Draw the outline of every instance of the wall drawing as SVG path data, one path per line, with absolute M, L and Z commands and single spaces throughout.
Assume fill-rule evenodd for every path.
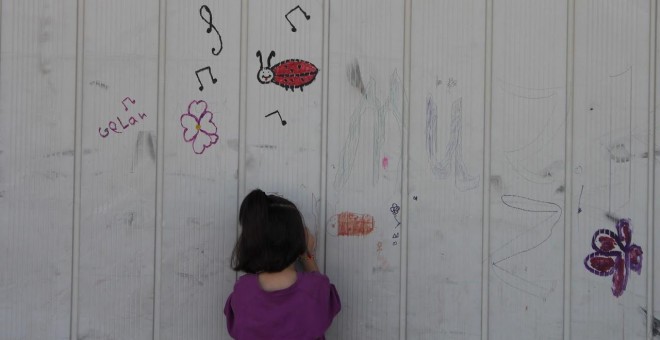
M 298 5 L 286 13 L 285 18 L 287 20 L 291 27 L 291 31 L 294 32 L 298 31 L 297 30 L 296 26 L 294 25 L 288 17 L 290 14 L 296 10 L 299 10 L 304 16 L 306 20 L 309 20 L 310 19 L 310 15 L 309 15 Z
M 359 67 L 354 62 L 347 73 L 350 83 L 358 89 L 363 96 L 349 118 L 348 134 L 340 152 L 337 172 L 334 178 L 333 185 L 338 190 L 345 186 L 352 174 L 356 161 L 362 160 L 358 155 L 358 148 L 360 144 L 366 142 L 362 139 L 371 135 L 372 139 L 371 149 L 372 185 L 376 185 L 380 177 L 380 172 L 383 167 L 383 147 L 388 136 L 387 123 L 388 118 L 393 118 L 399 133 L 402 125 L 401 111 L 403 95 L 401 81 L 396 70 L 390 75 L 388 96 L 384 99 L 376 94 L 375 82 L 372 78 L 367 85 L 366 92 L 362 94 L 361 86 L 362 82 L 359 73 Z M 400 161 L 398 156 L 390 155 L 387 159 L 387 166 L 392 167 L 394 161 L 398 167 Z M 369 115 L 374 125 L 363 128 L 362 123 Z M 399 134 L 391 136 L 395 138 L 401 138 Z
M 629 219 L 620 219 L 616 224 L 616 232 L 606 229 L 599 229 L 593 234 L 591 245 L 594 252 L 585 257 L 584 262 L 585 268 L 590 272 L 599 276 L 612 276 L 612 294 L 616 297 L 621 296 L 625 290 L 627 285 L 631 270 L 635 272 L 639 275 L 642 268 L 643 252 L 640 246 L 632 243 L 632 230 Z
M 480 178 L 469 174 L 463 159 L 462 134 L 463 134 L 462 123 L 462 97 L 452 102 L 451 111 L 451 122 L 449 136 L 446 146 L 445 154 L 443 159 L 438 160 L 437 143 L 437 125 L 438 111 L 437 106 L 430 95 L 427 97 L 426 114 L 426 141 L 427 153 L 432 172 L 435 177 L 439 179 L 445 179 L 449 177 L 453 170 L 455 186 L 459 191 L 465 191 L 477 188 L 480 182 Z
M 184 129 L 183 134 L 184 141 L 192 143 L 193 151 L 197 154 L 201 154 L 208 148 L 214 144 L 220 139 L 217 133 L 217 127 L 213 121 L 213 113 L 209 111 L 207 103 L 203 100 L 193 100 L 188 106 L 187 112 L 181 115 L 180 120 L 181 125 Z
M 528 214 L 538 216 L 537 222 L 529 226 L 491 251 L 492 267 L 494 275 L 507 285 L 517 290 L 544 300 L 554 291 L 554 283 L 550 285 L 534 280 L 523 273 L 519 273 L 510 263 L 512 259 L 525 260 L 518 257 L 540 247 L 550 239 L 556 226 L 562 219 L 563 210 L 558 204 L 515 195 L 502 195 L 501 200 L 504 205 L 512 209 Z
M 263 67 L 263 60 L 261 51 L 257 51 L 256 55 L 259 59 L 260 63 L 260 68 L 257 75 L 257 80 L 263 84 L 273 83 L 282 87 L 286 90 L 292 90 L 299 89 L 303 92 L 303 87 L 308 85 L 314 81 L 318 73 L 317 67 L 311 63 L 307 61 L 299 59 L 288 59 L 271 66 L 271 59 L 275 56 L 275 52 L 271 51 L 267 59 L 267 66 Z
M 558 93 L 561 89 L 553 88 L 532 88 L 506 83 L 503 79 L 498 79 L 499 87 L 503 94 L 501 111 L 504 116 L 504 123 L 507 131 L 503 131 L 504 159 L 509 165 L 512 171 L 528 182 L 536 184 L 552 184 L 563 183 L 563 173 L 564 169 L 563 148 L 557 147 L 559 140 L 563 139 L 565 113 L 561 110 L 563 102 Z M 548 159 L 552 160 L 547 163 Z

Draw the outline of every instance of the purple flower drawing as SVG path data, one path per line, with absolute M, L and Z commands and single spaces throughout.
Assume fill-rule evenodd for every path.
M 615 297 L 621 296 L 626 288 L 631 271 L 641 274 L 643 254 L 642 248 L 632 242 L 632 230 L 629 219 L 620 219 L 616 225 L 616 232 L 609 229 L 600 229 L 595 232 L 592 238 L 591 246 L 595 252 L 590 253 L 584 260 L 584 264 L 587 270 L 592 273 L 599 276 L 613 276 L 612 280 L 613 284 L 612 288 L 612 292 Z
M 184 129 L 183 134 L 184 141 L 188 142 L 192 142 L 193 151 L 197 154 L 202 154 L 205 150 L 218 141 L 219 137 L 217 134 L 217 127 L 213 121 L 213 113 L 209 111 L 207 103 L 203 100 L 193 100 L 188 107 L 188 111 L 182 115 L 181 114 L 180 121 L 181 125 Z

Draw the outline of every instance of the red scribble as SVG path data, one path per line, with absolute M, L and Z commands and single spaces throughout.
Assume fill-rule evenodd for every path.
M 364 236 L 370 234 L 374 229 L 374 220 L 373 216 L 366 214 L 358 214 L 350 212 L 343 212 L 337 215 L 338 225 L 338 236 Z
M 388 168 L 389 160 L 387 157 L 383 157 L 382 161 L 382 165 L 383 169 L 387 170 L 386 169 Z

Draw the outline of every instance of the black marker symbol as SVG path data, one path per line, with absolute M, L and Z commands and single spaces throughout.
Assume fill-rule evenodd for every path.
M 206 30 L 207 33 L 211 33 L 212 30 L 214 30 L 218 36 L 220 44 L 220 48 L 217 50 L 217 54 L 215 48 L 212 48 L 212 54 L 217 56 L 218 55 L 219 55 L 223 48 L 223 45 L 222 38 L 216 27 L 213 25 L 212 20 L 212 14 L 208 6 L 204 5 L 203 4 L 199 11 L 200 16 L 209 26 Z M 208 15 L 208 20 L 205 16 L 204 13 L 205 11 Z
M 288 18 L 289 13 L 290 14 L 297 9 L 299 9 L 303 14 L 308 21 L 310 18 L 310 16 L 298 5 L 291 10 L 285 15 L 285 19 L 288 21 L 292 28 L 291 27 L 292 32 L 296 32 L 297 30 L 297 29 L 291 22 Z
M 124 105 L 125 111 L 128 111 L 128 109 L 125 103 L 128 100 L 130 103 L 135 104 L 136 102 L 135 100 L 129 97 L 126 97 L 122 102 L 123 107 Z
M 213 77 L 212 73 L 211 72 L 210 66 L 208 66 L 195 71 L 197 79 L 200 84 L 199 90 L 202 91 L 203 91 L 204 87 L 199 77 L 199 72 L 201 72 L 207 70 L 208 70 L 210 76 L 213 84 L 217 83 L 217 79 Z
M 268 117 L 274 114 L 277 114 L 279 117 L 281 121 L 282 126 L 285 126 L 287 124 L 286 120 L 283 120 L 278 110 L 275 111 L 271 113 L 266 115 L 265 117 Z

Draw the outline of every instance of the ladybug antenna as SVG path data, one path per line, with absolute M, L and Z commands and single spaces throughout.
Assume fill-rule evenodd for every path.
M 260 69 L 263 69 L 263 63 L 261 51 L 259 49 L 256 54 L 257 58 L 259 58 L 260 64 Z
M 268 57 L 267 62 L 268 68 L 272 67 L 271 66 L 271 59 L 275 56 L 275 52 L 273 51 L 271 51 Z

